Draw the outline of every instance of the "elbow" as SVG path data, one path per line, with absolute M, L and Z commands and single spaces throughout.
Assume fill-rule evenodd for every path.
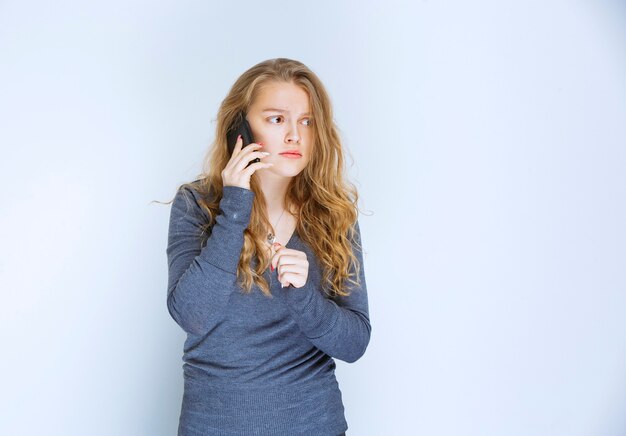
M 354 348 L 354 352 L 350 354 L 345 356 L 344 361 L 348 363 L 353 363 L 360 359 L 365 353 L 368 347 L 370 341 L 371 333 L 371 327 L 369 323 L 366 323 L 366 331 L 363 335 L 359 346 Z
M 167 305 L 168 311 L 173 320 L 183 329 L 186 333 L 194 335 L 202 335 L 204 331 L 203 326 L 199 325 L 199 323 L 194 322 L 192 317 L 186 316 L 182 316 L 177 304 L 174 290 L 168 294 L 167 301 Z
M 360 348 L 359 351 L 345 356 L 344 361 L 348 363 L 354 363 L 357 361 L 364 355 L 367 348 L 367 344 L 366 344 Z

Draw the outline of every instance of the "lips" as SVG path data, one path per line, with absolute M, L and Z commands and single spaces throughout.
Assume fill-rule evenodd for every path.
M 294 155 L 301 156 L 301 153 L 296 150 L 291 150 L 286 152 L 280 153 L 280 155 Z
M 299 152 L 290 151 L 286 152 L 280 153 L 280 156 L 286 159 L 298 159 L 302 158 L 302 156 Z

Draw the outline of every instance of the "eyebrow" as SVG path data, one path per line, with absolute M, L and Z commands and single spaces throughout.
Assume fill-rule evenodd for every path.
M 265 108 L 267 109 L 263 109 L 262 112 L 279 112 L 283 113 L 288 111 L 282 109 L 276 108 Z M 306 113 L 302 113 L 301 115 L 311 115 L 310 112 L 304 112 Z

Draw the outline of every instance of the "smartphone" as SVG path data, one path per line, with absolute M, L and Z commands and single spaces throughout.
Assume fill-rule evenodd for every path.
M 230 127 L 227 132 L 227 143 L 230 154 L 232 155 L 236 144 L 238 135 L 241 135 L 243 140 L 242 149 L 251 143 L 255 142 L 252 133 L 250 126 L 243 112 L 240 112 Z M 253 163 L 260 162 L 260 158 L 255 158 L 249 162 L 246 168 Z

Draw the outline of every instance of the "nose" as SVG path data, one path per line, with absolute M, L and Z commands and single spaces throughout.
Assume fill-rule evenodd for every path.
M 297 125 L 292 125 L 286 137 L 286 142 L 291 143 L 299 143 L 301 139 L 300 134 L 299 136 Z

